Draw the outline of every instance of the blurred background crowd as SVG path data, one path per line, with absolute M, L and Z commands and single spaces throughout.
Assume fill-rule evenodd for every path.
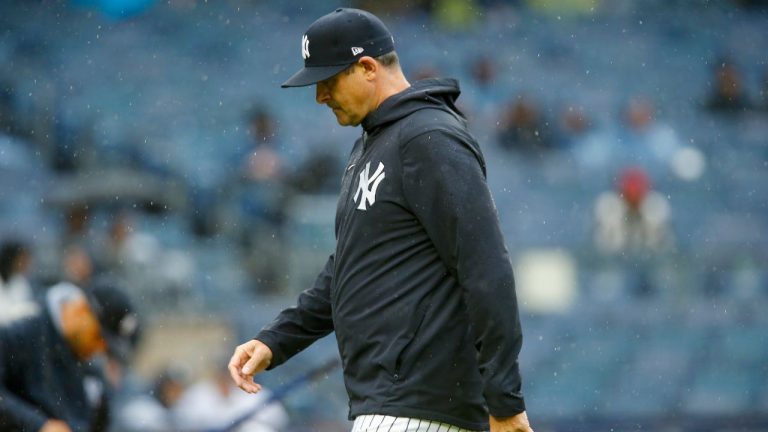
M 516 272 L 525 339 L 521 362 L 529 415 L 537 431 L 620 430 L 697 431 L 768 430 L 768 93 L 768 4 L 758 0 L 423 0 L 419 1 L 97 0 L 48 1 L 5 0 L 0 11 L 0 325 L 36 311 L 31 299 L 62 279 L 84 286 L 103 273 L 124 281 L 145 319 L 144 336 L 118 396 L 115 430 L 151 430 L 130 421 L 172 411 L 200 427 L 216 424 L 201 407 L 248 407 L 256 401 L 236 402 L 223 372 L 230 352 L 306 289 L 333 248 L 333 223 L 339 179 L 358 129 L 340 128 L 328 111 L 314 103 L 314 88 L 280 91 L 279 86 L 300 63 L 299 38 L 310 22 L 340 5 L 362 7 L 379 14 L 395 35 L 396 47 L 409 81 L 440 75 L 459 79 L 463 91 L 459 102 L 488 160 L 488 177 Z M 338 370 L 289 394 L 262 422 L 241 430 L 348 430 L 346 397 Z M 276 389 L 337 354 L 332 336 L 261 379 L 267 388 Z

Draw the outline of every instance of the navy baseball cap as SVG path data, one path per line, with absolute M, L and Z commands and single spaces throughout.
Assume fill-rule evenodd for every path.
M 137 314 L 131 301 L 125 293 L 113 283 L 100 282 L 96 284 L 87 291 L 87 296 L 92 309 L 100 324 L 102 333 L 107 345 L 107 349 L 114 358 L 123 362 L 127 362 L 140 336 L 140 328 Z
M 394 51 L 394 40 L 390 32 L 379 18 L 364 10 L 349 8 L 340 8 L 316 20 L 307 30 L 302 38 L 301 51 L 305 66 L 280 86 L 284 88 L 308 86 L 331 77 L 345 69 L 363 56 L 375 57 Z

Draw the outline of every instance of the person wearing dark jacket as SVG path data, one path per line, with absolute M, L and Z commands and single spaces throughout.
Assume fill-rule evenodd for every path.
M 230 374 L 241 389 L 253 393 L 261 387 L 252 381 L 255 373 L 278 366 L 329 332 L 336 332 L 350 404 L 349 418 L 356 421 L 352 431 L 383 430 L 397 431 L 452 430 L 531 431 L 526 414 L 517 359 L 522 341 L 512 268 L 499 226 L 497 213 L 486 183 L 484 158 L 455 102 L 460 93 L 456 80 L 432 79 L 409 84 L 400 68 L 391 34 L 377 17 L 365 11 L 341 8 L 313 22 L 301 40 L 305 67 L 282 85 L 286 88 L 316 84 L 316 100 L 332 109 L 340 125 L 363 127 L 362 135 L 355 143 L 343 178 L 335 223 L 336 247 L 313 286 L 300 295 L 296 306 L 285 310 L 251 340 L 236 348 L 229 365 Z
M 109 419 L 108 398 L 109 386 L 105 355 L 124 357 L 138 336 L 138 322 L 130 302 L 125 294 L 110 286 L 96 286 L 87 292 L 69 283 L 60 283 L 48 289 L 39 315 L 16 321 L 0 329 L 0 432 L 93 432 L 107 430 Z

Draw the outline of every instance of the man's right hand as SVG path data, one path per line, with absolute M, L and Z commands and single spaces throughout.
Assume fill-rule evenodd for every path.
M 65 421 L 58 420 L 49 420 L 44 423 L 39 432 L 72 432 L 70 428 Z
M 271 349 L 261 342 L 254 339 L 243 344 L 237 347 L 229 363 L 228 368 L 232 378 L 236 385 L 243 390 L 249 393 L 256 393 L 261 390 L 261 386 L 253 381 L 254 375 L 264 370 L 270 365 L 273 355 Z

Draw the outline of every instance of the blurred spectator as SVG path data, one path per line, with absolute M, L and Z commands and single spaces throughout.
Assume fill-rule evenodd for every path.
M 64 214 L 65 220 L 62 234 L 60 240 L 61 244 L 60 251 L 75 245 L 80 248 L 89 256 L 94 254 L 98 248 L 96 245 L 98 242 L 97 236 L 92 227 L 93 213 L 89 205 L 85 203 L 74 203 L 69 206 Z
M 275 120 L 267 110 L 263 108 L 256 108 L 250 113 L 249 120 L 249 135 L 252 141 L 252 146 L 246 159 L 243 168 L 243 174 L 246 179 L 254 181 L 260 181 L 275 180 L 279 178 L 282 173 L 282 164 L 281 159 L 274 148 L 275 132 Z
M 70 283 L 59 283 L 48 290 L 40 314 L 18 321 L 0 330 L 0 430 L 57 432 L 80 431 L 105 431 L 109 423 L 109 395 L 118 370 L 109 367 L 108 356 L 126 361 L 138 337 L 138 320 L 130 301 L 122 292 L 110 286 L 98 286 L 87 293 Z
M 33 291 L 27 276 L 30 270 L 32 259 L 31 252 L 27 246 L 19 241 L 9 240 L 0 245 L 0 326 L 16 319 L 35 314 L 39 308 L 33 298 Z
M 162 310 L 168 307 L 182 308 L 198 301 L 193 290 L 193 280 L 195 273 L 196 260 L 189 251 L 168 247 L 159 240 L 154 233 L 135 227 L 135 220 L 139 215 L 124 211 L 114 214 L 98 253 L 99 259 L 98 271 L 126 281 L 141 299 L 150 303 L 153 310 Z
M 744 79 L 742 73 L 734 63 L 727 59 L 718 62 L 713 71 L 713 91 L 710 95 L 706 104 L 708 109 L 718 112 L 733 112 L 742 111 L 750 108 L 750 104 L 746 96 L 743 86 Z
M 472 63 L 471 70 L 471 76 L 474 83 L 481 88 L 488 88 L 495 82 L 496 76 L 496 68 L 492 58 L 485 56 L 481 56 Z
M 264 108 L 259 107 L 252 110 L 248 117 L 248 129 L 249 141 L 246 153 L 240 161 L 240 176 L 242 188 L 240 192 L 242 209 L 249 222 L 272 226 L 277 226 L 283 221 L 286 196 L 286 191 L 283 184 L 284 176 L 282 159 L 276 148 L 277 140 L 275 120 L 269 112 Z
M 187 380 L 185 374 L 172 368 L 168 368 L 158 374 L 149 392 L 140 395 L 126 402 L 116 417 L 120 430 L 127 432 L 164 432 L 180 430 L 175 416 L 174 409 L 186 390 Z M 191 430 L 201 429 L 199 427 Z
M 594 213 L 596 226 L 594 239 L 596 247 L 600 252 L 611 254 L 628 253 L 632 255 L 646 255 L 670 250 L 675 242 L 669 226 L 670 208 L 665 196 L 652 190 L 650 179 L 644 170 L 637 168 L 629 168 L 621 173 L 616 191 L 602 193 L 595 202 Z
M 249 141 L 246 155 L 241 156 L 239 177 L 236 181 L 235 196 L 242 221 L 240 233 L 241 243 L 247 248 L 246 267 L 257 291 L 280 291 L 282 287 L 282 274 L 284 266 L 284 254 L 280 246 L 282 242 L 274 240 L 282 238 L 282 227 L 291 193 L 283 167 L 282 158 L 277 149 L 276 120 L 265 107 L 256 107 L 248 113 Z
M 558 125 L 557 146 L 564 148 L 570 148 L 583 145 L 593 128 L 591 120 L 582 107 L 569 106 L 561 112 Z
M 275 432 L 285 430 L 288 424 L 288 415 L 282 406 L 278 401 L 267 403 L 271 396 L 271 392 L 263 388 L 258 394 L 249 394 L 242 391 L 234 385 L 226 367 L 226 362 L 221 362 L 214 370 L 214 376 L 210 379 L 204 380 L 190 386 L 180 399 L 175 409 L 180 428 L 184 430 L 204 430 L 221 428 L 252 412 L 252 417 L 235 430 L 235 432 Z
M 521 95 L 517 100 L 510 103 L 503 114 L 497 133 L 497 138 L 500 145 L 504 149 L 529 156 L 541 157 L 552 148 L 552 144 L 548 124 L 541 114 L 535 103 Z
M 104 272 L 126 277 L 133 268 L 157 260 L 161 248 L 156 239 L 148 234 L 135 231 L 133 219 L 127 211 L 121 211 L 112 215 L 106 233 L 101 242 L 98 252 L 95 257 L 96 267 L 99 272 Z
M 612 131 L 604 127 L 598 127 L 583 107 L 577 106 L 569 106 L 560 112 L 559 119 L 556 126 L 555 147 L 562 151 L 566 161 L 572 169 L 572 173 L 578 180 L 584 182 L 585 177 L 596 184 L 603 184 L 611 174 L 608 170 L 596 170 L 590 165 L 601 159 L 600 153 L 614 145 Z M 562 168 L 567 171 L 571 171 L 571 168 Z
M 338 180 L 340 171 L 342 172 L 342 163 L 336 155 L 328 150 L 315 150 L 294 174 L 290 177 L 290 183 L 293 188 L 302 193 L 318 194 L 321 193 L 336 193 L 339 187 Z
M 469 64 L 468 73 L 472 79 L 464 89 L 459 102 L 461 109 L 474 125 L 476 129 L 492 131 L 498 119 L 499 106 L 503 105 L 506 100 L 505 92 L 500 91 L 501 86 L 497 83 L 497 65 L 493 57 L 486 54 L 480 54 Z
M 655 107 L 649 100 L 639 98 L 630 101 L 625 109 L 624 115 L 625 127 L 620 131 L 619 140 L 622 144 L 621 153 L 634 158 L 633 162 L 645 165 L 646 169 L 652 170 L 657 166 L 667 164 L 680 145 L 677 135 L 672 127 L 656 120 L 655 115 Z
M 73 245 L 66 248 L 62 259 L 62 263 L 64 278 L 67 281 L 82 287 L 88 287 L 94 272 L 92 260 L 88 252 L 83 248 L 77 245 Z
M 119 269 L 125 264 L 125 251 L 133 229 L 129 216 L 125 213 L 117 213 L 114 217 L 110 226 L 107 238 L 103 257 L 105 265 L 111 269 Z
M 631 166 L 638 166 L 654 175 L 666 174 L 670 169 L 670 165 L 674 156 L 681 148 L 681 143 L 675 130 L 667 124 L 656 120 L 654 114 L 655 108 L 649 100 L 641 98 L 635 98 L 628 102 L 622 112 L 622 125 L 607 133 L 595 135 L 592 139 L 585 141 L 582 146 L 573 149 L 577 161 L 585 172 L 597 170 L 616 170 Z

